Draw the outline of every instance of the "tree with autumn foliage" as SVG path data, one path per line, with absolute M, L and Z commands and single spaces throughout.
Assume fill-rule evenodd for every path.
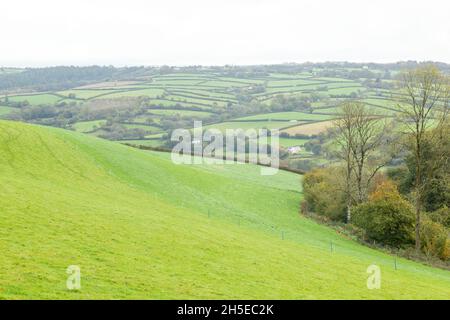
M 380 183 L 370 195 L 368 201 L 357 206 L 354 210 L 352 223 L 364 230 L 365 234 L 366 240 L 373 241 L 394 247 L 402 247 L 413 243 L 414 237 L 414 213 L 412 205 L 407 201 L 403 199 L 397 189 L 397 187 L 391 180 L 387 180 Z

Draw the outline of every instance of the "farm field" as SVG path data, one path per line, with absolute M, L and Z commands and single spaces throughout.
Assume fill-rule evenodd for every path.
M 7 97 L 9 101 L 21 102 L 26 101 L 27 101 L 32 105 L 51 104 L 55 103 L 59 100 L 61 99 L 61 98 L 53 94 L 48 94 L 46 93 L 44 94 L 21 95 Z
M 135 85 L 139 85 L 143 82 L 139 81 L 107 81 L 103 82 L 100 82 L 82 86 L 80 86 L 73 89 L 111 89 L 127 87 Z
M 318 107 L 314 109 L 315 111 L 315 112 L 327 114 L 334 115 L 339 113 L 340 112 L 339 107 L 333 106 L 335 107 Z
M 188 117 L 197 118 L 207 118 L 212 115 L 212 113 L 203 111 L 184 110 L 170 109 L 151 109 L 150 108 L 149 113 L 157 115 L 174 116 Z
M 203 74 L 199 73 L 174 73 L 166 75 L 154 76 L 151 81 L 119 81 L 101 82 L 74 88 L 75 89 L 54 92 L 63 96 L 67 96 L 72 93 L 81 99 L 90 99 L 105 93 L 111 93 L 112 97 L 129 96 L 145 96 L 154 97 L 172 91 L 176 97 L 179 93 L 190 95 L 192 99 L 200 97 L 214 99 L 220 99 L 236 101 L 236 97 L 233 93 L 233 88 L 243 88 L 248 89 L 256 85 L 266 85 L 266 92 L 253 93 L 254 97 L 263 96 L 267 99 L 274 95 L 281 93 L 292 93 L 306 91 L 316 91 L 321 92 L 321 88 L 326 87 L 325 94 L 349 94 L 361 89 L 371 95 L 376 93 L 366 89 L 359 82 L 340 78 L 315 77 L 307 73 L 299 73 L 295 75 L 274 73 L 255 79 L 247 79 L 223 76 L 212 73 Z M 51 98 L 47 95 L 35 93 L 39 98 L 31 99 L 30 104 L 43 103 L 57 99 L 57 97 Z M 19 99 L 16 95 L 10 98 Z
M 289 319 L 306 315 L 304 304 L 309 304 L 314 315 L 323 311 L 308 301 L 437 300 L 450 301 L 450 83 L 450 1 L 365 3 L 357 0 L 279 1 L 83 1 L 72 5 L 54 0 L 4 0 L 0 6 L 3 32 L 0 69 L 0 301 L 24 300 L 47 301 L 128 301 L 151 300 L 150 318 L 189 320 L 225 318 Z M 327 309 L 337 316 L 339 305 Z M 343 305 L 343 316 L 354 311 Z
M 103 124 L 107 122 L 103 120 L 95 120 L 93 121 L 89 121 L 79 122 L 77 123 L 73 126 L 76 131 L 84 133 L 93 131 L 96 127 L 100 127 Z
M 222 131 L 229 129 L 278 129 L 291 135 L 300 134 L 317 134 L 326 130 L 331 122 L 326 122 L 337 117 L 338 110 L 337 105 L 355 93 L 362 96 L 368 107 L 373 109 L 376 114 L 392 115 L 391 107 L 394 103 L 388 90 L 375 90 L 365 87 L 361 80 L 352 80 L 336 77 L 321 77 L 307 72 L 294 74 L 272 73 L 252 78 L 242 78 L 222 75 L 212 72 L 196 73 L 182 72 L 154 76 L 145 80 L 100 82 L 55 92 L 37 93 L 32 95 L 8 97 L 14 101 L 18 101 L 24 98 L 33 106 L 45 103 L 75 102 L 80 105 L 86 104 L 90 110 L 108 110 L 108 108 L 123 108 L 121 103 L 110 103 L 116 99 L 145 98 L 150 107 L 132 115 L 123 117 L 117 124 L 129 130 L 139 128 L 145 130 L 148 135 L 162 132 L 166 132 L 167 120 L 174 121 L 181 118 L 185 122 L 179 126 L 186 128 L 192 127 L 194 120 L 203 120 L 203 128 L 216 128 Z M 239 106 L 239 99 L 242 94 L 252 97 L 254 101 L 269 106 L 276 103 L 278 96 L 307 98 L 312 94 L 317 94 L 318 99 L 311 103 L 311 109 L 273 112 L 261 111 L 224 120 L 220 123 L 210 123 L 217 121 L 216 117 L 232 106 Z M 109 135 L 100 129 L 99 123 L 106 123 L 106 118 L 98 122 L 80 120 L 70 127 L 77 131 L 104 137 Z M 123 139 L 149 146 L 158 146 L 165 143 L 162 139 L 150 141 L 127 137 Z M 292 140 L 286 140 L 280 145 L 286 148 L 298 144 Z M 5 108 L 2 117 L 8 117 Z
M 134 139 L 136 140 L 122 140 L 116 141 L 122 143 L 127 143 L 139 146 L 156 147 L 161 147 L 162 143 L 162 141 L 157 139 L 143 139 L 138 140 Z M 309 139 L 291 138 L 281 138 L 283 137 L 279 138 L 279 145 L 285 148 L 288 148 L 294 146 L 303 146 L 308 140 Z M 267 143 L 271 142 L 270 137 L 268 140 L 267 138 Z M 151 135 L 147 135 L 146 138 L 150 137 L 151 138 Z
M 336 117 L 332 115 L 320 114 L 311 113 L 295 112 L 278 112 L 280 113 L 275 113 L 259 114 L 257 115 L 244 117 L 236 119 L 237 120 L 281 120 L 287 121 L 292 120 L 304 121 L 307 120 L 314 120 L 318 121 L 331 119 Z
M 60 91 L 55 94 L 57 94 L 65 97 L 68 98 L 72 97 L 78 99 L 92 99 L 92 98 L 116 92 L 113 90 L 99 90 L 85 89 L 81 90 L 76 89 L 78 90 L 70 90 Z
M 286 129 L 282 131 L 287 133 L 291 135 L 299 134 L 310 135 L 315 135 L 325 131 L 333 126 L 333 121 L 324 121 L 320 122 L 312 123 L 301 124 L 297 126 Z
M 0 166 L 4 183 L 0 187 L 3 196 L 0 200 L 0 249 L 2 253 L 0 268 L 9 272 L 0 277 L 0 299 L 196 299 L 413 299 L 447 299 L 450 294 L 450 272 L 429 267 L 410 261 L 398 258 L 396 271 L 393 264 L 394 257 L 363 246 L 298 214 L 299 202 L 302 196 L 301 176 L 282 171 L 273 176 L 260 176 L 260 167 L 248 164 L 232 165 L 174 165 L 169 154 L 143 151 L 70 131 L 0 120 Z M 82 289 L 77 291 L 66 290 L 66 268 L 70 265 L 79 265 L 82 273 Z M 367 290 L 367 267 L 374 263 L 382 268 L 383 284 L 380 290 Z M 336 249 L 330 253 L 330 240 Z
M 280 145 L 286 148 L 294 146 L 303 146 L 308 140 L 308 139 L 290 138 L 284 138 L 280 137 L 279 140 Z
M 153 124 L 155 125 L 159 125 L 161 121 L 161 117 L 152 113 L 148 112 L 150 113 L 143 114 L 129 119 L 125 122 L 122 123 L 129 123 L 140 124 L 149 125 Z M 149 118 L 151 121 L 151 123 L 149 123 Z
M 6 106 L 1 106 L 0 104 L 0 117 L 6 115 L 10 114 L 10 113 L 15 111 L 19 111 L 19 109 L 18 108 L 14 108 Z
M 139 140 L 128 140 L 124 139 L 126 140 L 122 140 L 116 141 L 123 144 L 128 144 L 140 146 L 155 147 L 160 147 L 161 145 L 161 141 L 157 140 L 147 140 L 143 139 Z
M 164 90 L 160 89 L 159 89 L 147 88 L 149 89 L 131 90 L 126 90 L 118 92 L 116 92 L 112 91 L 112 92 L 102 97 L 105 98 L 115 98 L 119 97 L 140 96 L 146 96 L 152 98 L 156 98 L 164 94 Z
M 240 129 L 244 130 L 253 129 L 279 129 L 294 125 L 302 122 L 297 122 L 294 120 L 292 121 L 248 121 L 230 122 L 226 122 L 204 126 L 204 129 L 209 129 L 213 128 L 222 131 L 229 129 Z
M 153 125 L 139 124 L 130 124 L 122 123 L 123 126 L 127 128 L 134 129 L 141 129 L 146 131 L 149 133 L 156 133 L 161 131 L 162 130 L 158 127 L 152 126 Z
M 165 144 L 167 139 L 162 133 L 169 133 L 175 128 L 192 128 L 194 120 L 203 120 L 203 128 L 216 128 L 222 131 L 229 129 L 278 129 L 291 135 L 306 133 L 308 135 L 324 132 L 329 126 L 329 120 L 337 118 L 338 104 L 349 99 L 360 98 L 374 113 L 388 116 L 393 113 L 394 96 L 389 89 L 368 87 L 364 78 L 347 79 L 339 76 L 321 76 L 322 69 L 317 68 L 307 72 L 286 73 L 274 72 L 259 74 L 230 74 L 215 70 L 189 71 L 175 71 L 165 74 L 156 74 L 140 78 L 114 81 L 101 81 L 56 91 L 36 92 L 19 95 L 0 96 L 0 105 L 5 105 L 4 101 L 22 102 L 26 99 L 32 108 L 45 104 L 67 109 L 69 114 L 73 108 L 77 109 L 75 123 L 61 124 L 59 120 L 55 120 L 58 126 L 67 128 L 112 140 L 134 140 L 141 141 L 143 135 L 136 128 L 145 130 L 145 136 L 161 133 L 159 140 L 150 142 L 142 140 L 148 146 Z M 7 119 L 10 110 L 4 108 L 0 116 Z M 281 146 L 285 147 L 292 146 L 293 140 L 285 140 Z M 110 128 L 100 129 L 99 123 L 108 123 Z M 346 70 L 357 72 L 362 69 L 354 68 Z M 49 119 L 45 119 L 42 123 L 48 125 Z M 100 119 L 93 123 L 89 119 Z M 387 79 L 380 83 L 388 83 Z

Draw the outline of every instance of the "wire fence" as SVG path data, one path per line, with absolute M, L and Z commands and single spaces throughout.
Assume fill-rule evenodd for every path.
M 296 231 L 291 228 L 285 228 L 266 222 L 263 218 L 256 216 L 253 218 L 243 214 L 235 213 L 236 209 L 224 207 L 228 214 L 221 213 L 217 210 L 207 209 L 207 215 L 208 219 L 219 219 L 238 226 L 239 227 L 246 227 L 258 231 L 262 231 L 282 241 L 290 241 L 313 248 L 326 254 L 335 254 L 353 256 L 351 257 L 359 256 L 368 262 L 390 268 L 394 270 L 399 270 L 405 265 L 400 265 L 398 257 L 374 249 L 355 242 L 349 243 L 350 239 L 338 239 L 338 234 L 334 239 L 326 238 L 322 239 L 312 236 L 310 238 L 303 232 Z M 361 246 L 364 250 L 373 250 L 373 252 L 361 252 Z

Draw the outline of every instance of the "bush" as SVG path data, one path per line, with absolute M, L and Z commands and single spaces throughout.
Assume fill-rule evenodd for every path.
M 435 211 L 428 214 L 429 218 L 433 221 L 438 223 L 446 227 L 446 228 L 450 228 L 450 210 L 447 206 L 443 206 L 443 207 Z
M 425 190 L 424 197 L 424 202 L 425 210 L 430 211 L 435 211 L 444 206 L 450 206 L 450 185 L 447 178 L 446 180 L 443 176 L 438 178 L 434 178 L 429 181 Z
M 336 168 L 327 168 L 323 169 L 315 169 L 308 173 L 304 176 L 303 185 L 304 200 L 306 203 L 306 209 L 335 221 L 345 221 L 346 213 L 346 207 L 344 194 L 338 190 L 337 186 L 339 185 L 339 175 Z
M 401 197 L 395 185 L 390 181 L 383 181 L 369 197 L 369 201 L 358 206 L 353 210 L 352 221 L 354 224 L 364 230 L 366 239 L 394 247 L 400 247 L 413 243 L 414 221 L 414 215 L 411 205 Z
M 450 239 L 448 238 L 447 238 L 444 251 L 442 257 L 443 260 L 448 260 L 446 261 L 450 260 Z
M 448 260 L 450 257 L 450 241 L 448 238 L 448 230 L 442 225 L 427 218 L 425 218 L 421 225 L 421 247 L 423 252 L 428 256 L 432 256 L 437 257 L 443 260 Z

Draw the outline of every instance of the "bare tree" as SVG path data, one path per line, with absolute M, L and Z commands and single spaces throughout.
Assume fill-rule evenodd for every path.
M 416 69 L 404 71 L 400 77 L 400 90 L 398 108 L 402 114 L 401 119 L 406 134 L 411 138 L 412 142 L 409 146 L 414 156 L 415 162 L 414 200 L 415 210 L 415 242 L 416 250 L 420 251 L 420 238 L 421 216 L 424 189 L 426 185 L 426 176 L 423 171 L 425 170 L 424 146 L 428 138 L 427 133 L 431 127 L 439 127 L 444 124 L 448 115 L 449 103 L 449 78 L 441 73 L 439 69 L 433 65 L 425 65 Z M 440 133 L 440 130 L 432 130 L 432 132 Z
M 384 151 L 388 151 L 386 147 L 390 145 L 389 133 L 387 120 L 369 111 L 363 104 L 359 103 L 354 111 L 354 121 L 355 131 L 354 142 L 351 151 L 355 164 L 354 168 L 357 192 L 357 203 L 363 203 L 367 198 L 367 192 L 371 182 L 378 171 L 386 165 L 391 158 L 390 153 L 384 152 L 380 152 L 380 147 L 385 146 Z
M 336 141 L 339 147 L 338 155 L 343 161 L 345 165 L 345 192 L 347 204 L 347 222 L 351 221 L 351 209 L 352 203 L 361 203 L 366 200 L 369 187 L 377 172 L 386 165 L 390 158 L 387 153 L 379 153 L 380 146 L 389 144 L 387 132 L 387 124 L 386 120 L 370 111 L 365 107 L 363 103 L 356 101 L 347 101 L 342 104 L 340 108 L 339 118 L 334 123 L 336 130 Z
M 334 126 L 337 130 L 335 140 L 339 147 L 337 154 L 339 158 L 343 160 L 345 164 L 345 184 L 344 191 L 346 199 L 347 209 L 347 222 L 350 222 L 351 218 L 351 208 L 353 200 L 352 193 L 352 174 L 354 166 L 354 163 L 352 155 L 353 144 L 353 140 L 355 133 L 355 120 L 354 116 L 356 105 L 354 102 L 346 102 L 340 105 L 339 119 L 334 120 Z

